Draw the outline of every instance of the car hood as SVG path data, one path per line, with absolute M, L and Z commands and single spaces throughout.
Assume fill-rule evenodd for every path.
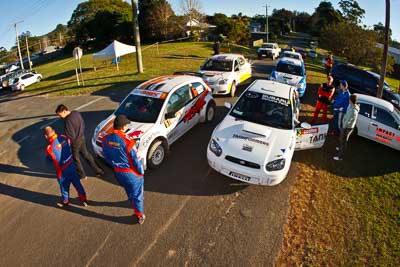
M 302 76 L 298 76 L 281 72 L 279 72 L 275 71 L 276 80 L 279 82 L 288 84 L 292 86 L 297 86 L 302 78 L 303 78 Z
M 138 139 L 142 137 L 154 124 L 155 123 L 147 123 L 135 122 L 131 121 L 128 126 L 128 130 L 126 131 L 127 135 L 135 139 Z M 95 140 L 101 142 L 102 138 L 106 135 L 112 133 L 113 129 L 113 124 L 116 116 L 113 113 L 112 115 L 102 122 L 101 122 L 96 130 L 95 135 Z
M 276 159 L 285 158 L 285 153 L 289 153 L 289 146 L 294 144 L 293 139 L 294 132 L 291 130 L 279 129 L 237 119 L 229 115 L 228 115 L 215 130 L 212 137 L 218 142 L 222 149 L 224 154 L 237 158 L 259 164 L 262 168 L 269 162 Z
M 218 80 L 225 79 L 229 79 L 231 72 L 213 71 L 200 71 L 201 74 L 204 81 L 209 82 L 217 82 Z

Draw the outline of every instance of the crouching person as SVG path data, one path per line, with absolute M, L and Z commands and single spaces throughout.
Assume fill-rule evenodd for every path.
M 144 208 L 143 202 L 144 198 L 143 188 L 144 182 L 144 170 L 142 161 L 137 157 L 135 149 L 135 141 L 124 134 L 126 132 L 128 123 L 130 122 L 125 115 L 118 115 L 114 121 L 114 129 L 112 133 L 104 137 L 102 144 L 103 144 L 103 154 L 107 163 L 111 165 L 118 180 L 125 190 L 129 200 L 132 204 L 134 213 L 137 216 L 139 224 L 143 224 L 145 219 Z
M 62 201 L 56 204 L 60 207 L 63 207 L 69 204 L 69 191 L 71 183 L 72 183 L 76 190 L 78 194 L 80 200 L 84 206 L 88 206 L 87 201 L 86 193 L 80 181 L 80 179 L 77 173 L 76 165 L 73 161 L 72 153 L 69 139 L 63 135 L 57 135 L 53 128 L 48 125 L 44 130 L 44 134 L 49 144 L 46 149 L 46 153 L 48 158 L 52 161 L 55 167 L 59 185 L 61 191 Z

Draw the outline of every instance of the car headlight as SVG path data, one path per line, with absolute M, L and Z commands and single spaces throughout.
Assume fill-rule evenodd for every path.
M 100 124 L 95 128 L 94 133 L 94 135 L 97 135 L 101 127 L 100 128 Z
M 222 79 L 218 81 L 218 84 L 221 85 L 227 84 L 227 79 Z
M 395 105 L 399 105 L 399 101 L 394 99 L 393 98 L 392 103 L 394 103 Z
M 209 147 L 212 152 L 218 157 L 221 156 L 222 152 L 222 150 L 219 144 L 213 139 L 212 138 L 209 144 Z
M 270 162 L 266 165 L 266 170 L 269 171 L 275 171 L 282 170 L 284 168 L 285 164 L 285 159 L 277 159 L 279 160 L 275 160 Z

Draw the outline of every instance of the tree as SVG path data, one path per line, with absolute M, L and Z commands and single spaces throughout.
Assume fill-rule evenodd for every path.
M 201 23 L 203 19 L 203 15 L 201 11 L 201 7 L 200 0 L 181 0 L 181 8 L 185 18 L 186 22 L 189 22 L 190 33 L 192 34 L 193 30 L 193 24 L 194 20 L 199 21 L 197 22 Z
M 365 10 L 361 8 L 357 1 L 355 0 L 339 0 L 339 5 L 342 11 L 343 16 L 348 22 L 357 24 L 360 23 L 365 14 Z
M 322 1 L 316 9 L 312 16 L 311 21 L 312 34 L 318 36 L 322 35 L 321 34 L 321 30 L 332 24 L 342 21 L 343 19 L 340 13 L 333 7 L 331 2 L 323 1 Z
M 374 24 L 373 26 L 373 30 L 378 34 L 379 38 L 379 42 L 382 43 L 384 42 L 385 32 L 385 27 L 380 21 L 378 24 Z M 390 28 L 389 31 L 389 39 L 392 43 L 391 37 L 392 35 L 392 31 Z
M 155 33 L 158 38 L 167 39 L 169 35 L 173 32 L 173 26 L 174 28 L 173 21 L 174 23 L 173 17 L 175 17 L 175 14 L 170 4 L 165 0 L 159 0 L 155 2 L 153 11 L 149 19 L 151 31 Z

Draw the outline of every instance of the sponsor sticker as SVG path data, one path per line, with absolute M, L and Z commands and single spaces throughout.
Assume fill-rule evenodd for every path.
M 269 143 L 264 141 L 248 137 L 237 134 L 234 134 L 233 133 L 232 138 L 245 140 L 251 142 L 267 146 L 269 145 Z
M 376 130 L 376 140 L 382 142 L 389 144 L 395 137 L 395 134 L 392 132 L 388 130 L 381 128 L 378 127 Z M 396 139 L 400 140 L 399 138 Z
M 300 136 L 308 134 L 318 134 L 319 132 L 319 128 L 317 127 L 313 128 L 307 129 L 300 128 L 302 129 L 297 129 L 297 136 Z
M 291 102 L 287 99 L 274 96 L 270 95 L 263 94 L 262 96 L 262 100 L 267 101 L 274 103 L 276 103 L 284 106 L 288 106 L 290 103 Z

